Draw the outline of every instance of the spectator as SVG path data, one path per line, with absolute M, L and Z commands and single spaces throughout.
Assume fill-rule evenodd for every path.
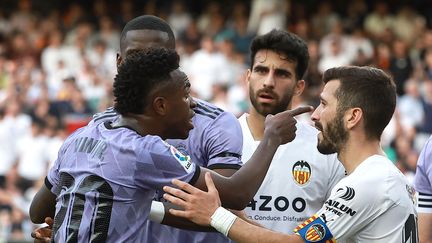
M 248 32 L 255 33 L 259 35 L 262 35 L 274 29 L 282 29 L 282 30 L 286 28 L 286 17 L 288 12 L 289 4 L 287 1 L 271 0 L 253 0 L 251 6 L 251 11 L 249 19 L 248 28 Z
M 375 3 L 373 11 L 366 16 L 364 23 L 364 28 L 367 33 L 375 40 L 381 39 L 386 30 L 392 29 L 392 26 L 394 17 L 389 13 L 388 6 L 387 2 L 383 1 L 379 1 Z
M 168 17 L 168 22 L 173 29 L 174 33 L 177 39 L 179 37 L 180 33 L 182 33 L 186 30 L 193 20 L 191 14 L 187 10 L 185 4 L 182 0 L 175 0 L 172 4 L 170 14 Z
M 410 79 L 405 84 L 404 90 L 405 90 L 404 94 L 399 98 L 397 106 L 397 110 L 400 116 L 400 120 L 404 133 L 408 135 L 412 139 L 415 134 L 415 129 L 422 124 L 424 117 L 424 112 L 421 97 L 420 89 L 418 81 Z
M 413 67 L 412 62 L 409 56 L 407 43 L 403 41 L 398 39 L 393 42 L 392 49 L 392 56 L 390 59 L 389 71 L 391 72 L 395 81 L 397 89 L 397 94 L 400 96 L 404 94 L 404 85 L 406 81 L 410 78 L 413 72 Z

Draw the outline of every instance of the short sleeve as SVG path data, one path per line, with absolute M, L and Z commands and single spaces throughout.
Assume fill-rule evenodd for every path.
M 57 158 L 53 164 L 53 166 L 49 169 L 45 182 L 45 184 L 50 191 L 54 194 L 58 196 L 58 195 L 61 190 L 60 171 L 61 162 L 63 159 L 65 152 L 70 140 L 66 140 L 60 148 L 58 152 L 58 154 Z
M 163 186 L 171 184 L 172 179 L 177 179 L 189 183 L 193 185 L 198 178 L 200 173 L 199 166 L 192 162 L 189 156 L 182 153 L 172 146 L 163 141 L 158 137 L 149 143 L 148 141 L 142 145 L 143 151 L 137 155 L 137 159 L 135 173 L 135 180 L 138 186 L 142 188 L 161 190 Z
M 417 209 L 419 213 L 432 213 L 432 189 L 431 185 L 432 173 L 431 169 L 432 165 L 432 136 L 424 146 L 420 154 L 417 164 L 416 173 L 414 179 L 414 185 L 415 189 L 418 193 L 418 207 Z
M 211 125 L 207 127 L 203 134 L 204 138 L 205 148 L 208 155 L 208 161 L 207 168 L 212 169 L 223 169 L 227 168 L 232 169 L 238 169 L 243 165 L 241 160 L 243 143 L 242 140 L 242 131 L 239 123 L 233 114 L 225 112 L 215 119 Z

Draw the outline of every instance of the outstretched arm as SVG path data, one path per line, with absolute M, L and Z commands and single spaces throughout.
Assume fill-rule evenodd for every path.
M 228 237 L 237 242 L 277 242 L 300 243 L 304 242 L 300 236 L 296 235 L 288 235 L 271 231 L 246 222 L 222 208 L 218 192 L 211 178 L 210 173 L 206 173 L 205 178 L 206 184 L 208 188 L 208 192 L 202 191 L 186 183 L 176 180 L 172 182 L 184 191 L 167 186 L 163 188 L 168 194 L 163 195 L 166 200 L 185 209 L 184 210 L 170 209 L 170 213 L 178 217 L 182 217 L 190 220 L 195 223 L 205 226 L 212 226 L 222 233 L 228 235 Z
M 313 107 L 300 107 L 295 109 L 279 113 L 273 116 L 270 115 L 266 117 L 264 135 L 263 139 L 253 155 L 245 165 L 233 175 L 228 178 L 212 172 L 212 177 L 220 195 L 222 205 L 230 209 L 241 210 L 248 204 L 259 188 L 264 179 L 275 153 L 279 145 L 290 142 L 296 137 L 296 121 L 295 116 L 303 113 L 312 111 Z M 193 186 L 206 191 L 206 187 L 203 174 L 211 171 L 201 167 L 202 174 Z
M 44 223 L 46 217 L 49 217 L 54 218 L 55 211 L 56 197 L 47 187 L 44 183 L 33 199 L 30 207 L 29 214 L 32 222 L 35 223 L 39 224 Z

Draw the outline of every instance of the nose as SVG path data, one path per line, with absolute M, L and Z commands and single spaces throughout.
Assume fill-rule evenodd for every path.
M 319 121 L 320 117 L 319 118 L 319 114 L 321 107 L 322 106 L 318 106 L 314 111 L 311 116 L 312 121 L 315 122 Z
M 275 85 L 274 70 L 270 70 L 265 78 L 263 85 L 264 87 L 269 88 L 274 88 Z

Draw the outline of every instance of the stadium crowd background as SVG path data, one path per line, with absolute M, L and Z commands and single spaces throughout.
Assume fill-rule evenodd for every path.
M 195 96 L 208 100 L 238 116 L 247 110 L 248 102 L 244 76 L 250 62 L 248 54 L 249 43 L 255 35 L 265 33 L 274 28 L 288 29 L 308 41 L 311 60 L 305 79 L 308 86 L 303 96 L 294 103 L 318 105 L 321 87 L 321 73 L 328 68 L 343 65 L 373 65 L 390 73 L 397 83 L 398 95 L 397 110 L 390 124 L 386 129 L 382 140 L 388 156 L 409 178 L 413 176 L 419 152 L 425 141 L 432 133 L 432 1 L 395 1 L 391 3 L 361 0 L 343 1 L 285 1 L 281 0 L 225 1 L 174 0 L 168 1 L 96 0 L 92 1 L 20 0 L 0 0 L 0 242 L 29 241 L 33 226 L 28 219 L 29 203 L 57 155 L 57 151 L 66 136 L 76 128 L 88 122 L 92 115 L 112 105 L 111 85 L 116 71 L 116 53 L 118 49 L 121 29 L 127 21 L 141 14 L 152 14 L 166 19 L 176 32 L 177 49 L 181 56 L 181 67 L 189 75 Z

